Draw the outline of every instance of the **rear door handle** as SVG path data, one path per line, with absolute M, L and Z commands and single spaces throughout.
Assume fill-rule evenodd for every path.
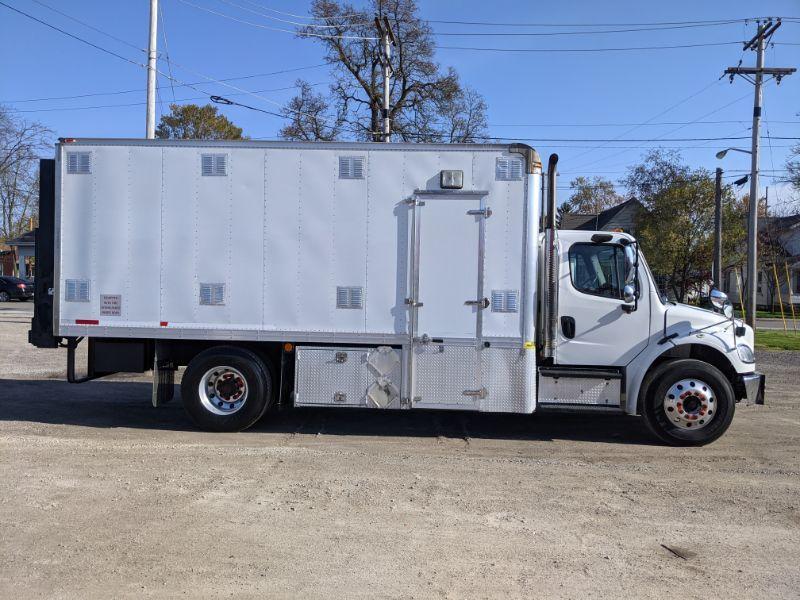
M 489 298 L 483 298 L 478 300 L 468 300 L 463 304 L 470 306 L 476 306 L 484 309 L 489 307 L 490 303 Z
M 575 329 L 576 327 L 574 318 L 570 316 L 561 316 L 561 322 L 562 332 L 564 336 L 569 339 L 574 338 L 575 334 Z

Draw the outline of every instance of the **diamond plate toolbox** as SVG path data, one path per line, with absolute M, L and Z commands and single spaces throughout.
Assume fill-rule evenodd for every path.
M 332 347 L 321 348 L 299 346 L 296 351 L 295 380 L 295 406 L 341 406 L 383 408 L 400 408 L 400 389 L 402 378 L 401 352 L 386 346 L 374 348 Z

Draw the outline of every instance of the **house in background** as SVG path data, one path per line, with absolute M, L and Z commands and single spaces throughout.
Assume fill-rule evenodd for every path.
M 757 297 L 757 305 L 762 308 L 778 310 L 781 302 L 787 307 L 791 304 L 795 305 L 795 311 L 800 310 L 800 260 L 800 214 L 781 217 L 763 217 L 759 218 L 760 260 L 765 266 L 758 274 Z M 724 269 L 722 287 L 736 305 L 740 303 L 740 298 L 745 295 L 743 290 L 740 297 L 739 280 L 743 282 L 741 287 L 746 288 L 742 273 L 732 266 Z M 774 270 L 772 258 L 764 255 L 764 239 L 772 240 L 773 246 L 777 248 L 779 254 L 776 260 Z
M 24 279 L 33 277 L 34 275 L 36 230 L 32 230 L 27 232 L 16 238 L 7 241 L 5 245 L 11 248 L 0 255 L 0 268 L 3 275 L 13 275 Z
M 560 229 L 569 230 L 612 231 L 623 231 L 635 236 L 636 220 L 639 214 L 643 209 L 643 205 L 637 199 L 631 199 L 596 214 L 569 213 L 563 214 L 561 218 Z

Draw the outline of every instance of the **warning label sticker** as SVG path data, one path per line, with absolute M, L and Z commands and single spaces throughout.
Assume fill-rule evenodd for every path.
M 121 316 L 121 295 L 101 295 L 101 299 L 100 314 L 103 316 Z

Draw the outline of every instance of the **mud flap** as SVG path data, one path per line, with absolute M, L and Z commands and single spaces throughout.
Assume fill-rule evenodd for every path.
M 157 407 L 165 404 L 174 398 L 174 380 L 175 368 L 171 361 L 167 360 L 161 359 L 156 355 L 154 360 L 153 373 L 152 402 L 153 407 Z

